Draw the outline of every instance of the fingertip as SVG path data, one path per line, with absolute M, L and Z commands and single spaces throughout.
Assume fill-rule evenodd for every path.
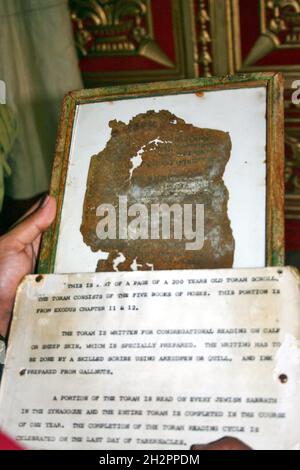
M 46 206 L 48 203 L 50 199 L 50 198 L 49 194 L 47 194 L 41 199 L 40 204 L 40 208 L 42 208 L 46 207 Z

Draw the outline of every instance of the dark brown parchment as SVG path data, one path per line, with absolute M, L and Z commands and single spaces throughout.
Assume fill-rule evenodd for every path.
M 109 253 L 108 259 L 99 261 L 96 271 L 130 270 L 134 267 L 142 270 L 183 269 L 232 268 L 234 251 L 234 241 L 227 212 L 228 191 L 222 178 L 231 152 L 231 140 L 228 133 L 216 130 L 198 128 L 164 110 L 159 112 L 150 111 L 136 116 L 127 124 L 114 120 L 109 123 L 112 130 L 111 137 L 103 151 L 91 158 L 84 204 L 81 231 L 85 243 L 95 252 L 101 250 Z M 118 208 L 120 194 L 128 197 L 128 207 L 136 202 L 149 207 L 153 204 L 205 204 L 205 242 L 202 250 L 186 250 L 186 240 L 176 240 L 171 236 L 171 240 L 101 240 L 97 237 L 96 228 L 99 219 L 96 215 L 96 209 L 100 204 L 109 203 Z

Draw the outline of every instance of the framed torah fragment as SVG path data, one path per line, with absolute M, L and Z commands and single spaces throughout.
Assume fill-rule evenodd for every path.
M 259 73 L 217 78 L 210 78 L 86 90 L 68 93 L 64 101 L 52 180 L 51 192 L 58 200 L 58 210 L 55 225 L 44 235 L 38 272 L 57 273 L 109 271 L 262 267 L 266 265 L 282 265 L 284 260 L 283 119 L 283 88 L 281 74 Z

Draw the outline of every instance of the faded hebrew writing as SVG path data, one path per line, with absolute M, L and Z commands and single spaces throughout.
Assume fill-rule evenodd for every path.
M 29 449 L 185 449 L 196 443 L 205 443 L 229 434 L 242 440 L 255 449 L 298 449 L 300 445 L 299 421 L 300 417 L 299 383 L 300 379 L 300 295 L 298 273 L 291 269 L 264 268 L 250 270 L 174 271 L 28 276 L 20 287 L 17 298 L 0 398 L 0 427 Z
M 103 151 L 91 158 L 84 203 L 81 230 L 84 241 L 94 252 L 100 251 L 109 252 L 108 260 L 99 260 L 97 271 L 115 271 L 208 268 L 229 268 L 233 266 L 234 248 L 234 240 L 227 211 L 228 191 L 222 178 L 231 153 L 231 140 L 229 134 L 218 130 L 197 128 L 164 109 L 158 112 L 150 111 L 136 116 L 127 124 L 116 120 L 110 121 L 111 137 Z M 159 223 L 153 214 L 156 205 L 166 205 L 172 211 L 168 214 L 171 221 L 169 234 L 165 239 L 160 233 Z M 107 226 L 104 231 L 116 233 L 113 237 L 106 238 L 98 236 L 97 226 L 102 222 L 96 208 L 107 204 L 112 205 L 113 214 L 109 211 L 103 219 Z M 205 234 L 204 245 L 200 244 L 202 220 L 196 213 L 195 204 L 204 206 L 204 222 Z M 185 228 L 187 217 L 185 211 L 187 205 L 194 205 L 189 225 L 191 227 L 187 235 Z M 142 235 L 139 239 L 129 239 L 127 226 L 131 221 L 131 231 Z M 198 248 L 192 251 L 186 250 L 186 242 L 192 240 Z M 119 196 L 126 198 L 126 207 L 122 207 Z M 128 206 L 135 212 L 127 219 Z M 158 226 L 158 234 L 153 235 L 153 226 Z M 175 217 L 181 226 L 175 231 Z M 175 204 L 177 209 L 172 213 Z

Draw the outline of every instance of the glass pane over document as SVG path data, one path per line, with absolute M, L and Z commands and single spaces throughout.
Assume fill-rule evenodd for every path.
M 77 105 L 73 131 L 54 269 L 56 273 L 135 270 L 194 269 L 244 267 L 264 267 L 266 262 L 266 198 L 267 94 L 265 86 L 162 96 L 126 99 Z M 169 239 L 153 233 L 154 206 L 164 204 L 170 209 L 176 203 L 182 225 L 176 233 L 172 224 Z M 204 205 L 204 242 L 201 248 L 191 249 L 188 242 L 198 242 L 196 235 L 194 240 L 186 240 L 187 228 L 184 224 L 185 209 L 190 205 L 193 211 L 193 232 L 197 223 L 196 206 Z M 115 215 L 105 229 L 108 235 L 101 235 L 101 221 L 113 211 Z M 137 217 L 145 218 L 138 228 Z M 137 237 L 130 239 L 129 230 Z M 110 206 L 110 212 L 104 210 L 104 206 Z
M 299 394 L 300 372 L 300 294 L 298 273 L 291 269 L 266 268 L 249 270 L 169 271 L 134 273 L 109 273 L 31 276 L 24 281 L 18 293 L 0 399 L 0 427 L 28 449 L 185 449 L 196 443 L 206 443 L 228 435 L 239 438 L 255 449 L 300 449 L 300 401 Z

